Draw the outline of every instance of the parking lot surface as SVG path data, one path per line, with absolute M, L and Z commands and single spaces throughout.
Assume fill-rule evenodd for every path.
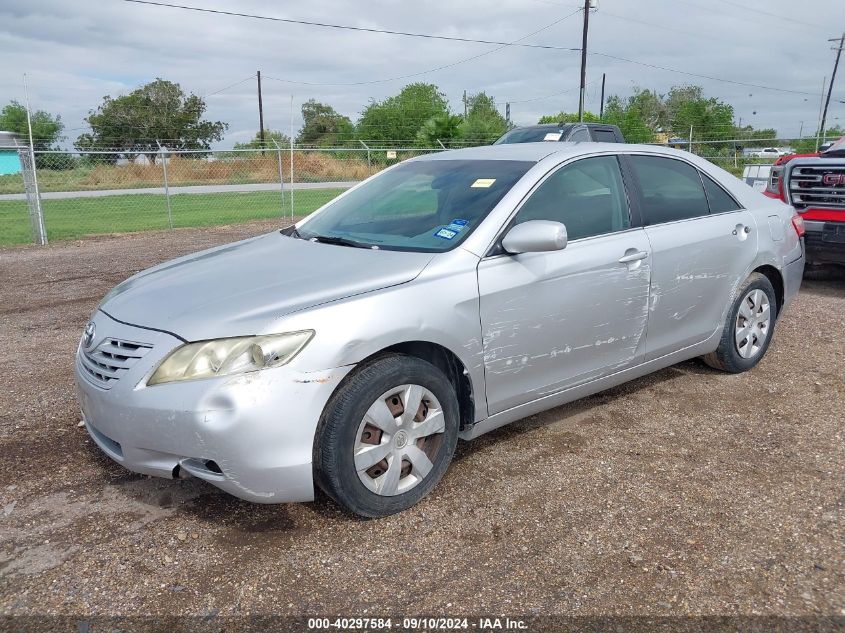
M 727 376 L 693 360 L 573 404 L 528 418 L 459 447 L 454 463 L 432 495 L 408 512 L 368 522 L 348 516 L 323 497 L 311 504 L 263 506 L 237 500 L 200 481 L 156 479 L 130 473 L 106 458 L 80 427 L 72 373 L 73 357 L 81 331 L 101 297 L 118 281 L 162 260 L 271 229 L 273 224 L 260 224 L 139 234 L 0 250 L 0 456 L 0 614 L 186 614 L 437 615 L 460 614 L 677 615 L 845 615 L 845 278 L 809 281 L 777 327 L 774 341 L 764 361 L 750 373 Z

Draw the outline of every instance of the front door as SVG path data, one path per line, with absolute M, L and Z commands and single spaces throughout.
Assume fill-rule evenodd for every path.
M 500 254 L 485 258 L 479 264 L 478 273 L 488 406 L 491 415 L 638 363 L 644 352 L 651 260 L 649 242 L 642 228 L 632 228 L 627 197 L 616 156 L 602 156 L 582 159 L 566 165 L 549 175 L 524 202 L 512 224 L 539 219 L 561 221 L 567 228 L 569 243 L 564 250 L 542 253 Z

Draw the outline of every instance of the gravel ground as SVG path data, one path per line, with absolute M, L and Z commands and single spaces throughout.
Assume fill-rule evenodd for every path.
M 751 373 L 733 376 L 712 371 L 697 361 L 687 362 L 588 399 L 523 420 L 459 448 L 454 464 L 431 496 L 410 511 L 382 520 L 364 521 L 349 517 L 324 498 L 312 504 L 260 506 L 237 500 L 198 480 L 170 481 L 132 474 L 105 458 L 78 425 L 71 362 L 82 329 L 101 296 L 120 279 L 165 259 L 268 230 L 271 224 L 130 235 L 0 250 L 0 367 L 0 614 L 136 615 L 141 614 L 299 614 L 316 615 L 429 614 L 708 615 L 845 616 L 845 370 L 845 278 L 808 282 L 780 324 L 766 359 Z

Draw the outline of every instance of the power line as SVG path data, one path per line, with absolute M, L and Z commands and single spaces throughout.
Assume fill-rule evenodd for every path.
M 547 25 L 528 34 L 494 49 L 443 65 L 430 69 L 413 73 L 388 78 L 356 82 L 334 83 L 303 82 L 277 78 L 265 75 L 265 78 L 280 82 L 299 85 L 318 86 L 353 86 L 383 83 L 403 79 L 411 78 L 427 74 L 456 66 L 499 51 L 505 48 L 516 45 L 519 42 L 533 36 L 554 26 L 578 13 L 581 9 L 578 9 L 573 12 Z
M 205 8 L 146 0 L 123 0 L 124 2 L 162 7 L 173 8 L 198 12 L 279 22 L 326 28 L 411 37 L 440 40 L 533 48 L 551 50 L 580 51 L 580 48 L 572 48 L 549 45 L 531 44 L 514 44 L 507 42 L 492 40 L 488 40 L 420 33 L 352 26 L 259 15 Z
M 236 86 L 242 84 L 255 78 L 256 77 L 255 73 L 249 76 L 225 87 L 220 89 L 213 92 L 207 93 L 202 97 L 205 98 L 218 94 Z
M 575 87 L 569 88 L 565 90 L 554 93 L 530 98 L 518 100 L 507 100 L 508 103 L 512 104 L 532 102 L 545 99 L 554 97 L 571 92 L 580 88 L 580 87 Z M 586 85 L 589 86 L 596 82 L 591 82 Z
M 146 0 L 122 0 L 131 3 L 180 9 L 198 12 L 256 19 L 336 29 L 440 40 L 488 44 L 505 47 L 509 46 L 542 49 L 580 52 L 582 48 L 520 43 L 518 39 L 514 43 L 499 41 L 447 36 L 351 26 L 275 17 L 211 9 Z M 815 96 L 814 92 L 801 91 L 727 79 L 639 61 L 619 56 L 592 51 L 590 54 L 651 68 L 719 82 L 785 93 Z M 359 82 L 347 84 L 326 84 L 277 79 L 275 80 L 302 85 L 328 86 L 361 85 L 369 82 Z M 686 0 L 681 0 L 687 4 L 701 8 L 706 8 Z M 407 78 L 413 74 L 385 80 L 389 81 L 400 78 Z M 445 66 L 425 72 L 432 72 L 450 66 Z
M 741 5 L 727 0 L 715 0 L 721 3 L 736 8 L 752 12 L 756 14 L 764 15 L 788 22 L 791 24 L 800 24 L 814 28 L 827 31 L 829 27 L 813 23 L 805 22 L 798 20 L 793 16 L 786 16 L 770 12 L 753 7 Z
M 775 87 L 728 79 L 686 71 L 665 66 L 643 62 L 619 56 L 593 51 L 590 54 L 642 66 L 709 80 L 743 86 L 780 92 L 794 94 L 816 96 L 816 93 Z
M 691 31 L 676 28 L 658 24 L 622 15 L 615 14 L 603 9 L 597 15 L 606 16 L 617 19 L 640 24 L 650 27 L 671 32 L 675 32 L 696 37 L 707 39 L 714 41 L 735 45 L 737 42 L 726 39 Z

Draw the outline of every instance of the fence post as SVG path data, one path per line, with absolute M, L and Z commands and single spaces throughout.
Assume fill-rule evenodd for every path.
M 289 179 L 290 189 L 291 216 L 292 222 L 294 218 L 294 148 L 294 144 L 293 137 L 291 137 L 290 142 L 290 175 Z
M 172 210 L 169 189 L 167 166 L 167 158 L 164 152 L 164 149 L 157 139 L 157 144 L 159 148 L 159 154 L 163 169 L 163 174 L 165 194 L 168 216 L 169 228 L 173 230 Z
M 281 148 L 277 142 L 276 139 L 271 136 L 271 139 L 276 148 L 278 164 L 279 179 L 280 189 L 280 200 L 281 204 L 280 209 L 281 213 L 284 214 L 284 198 L 283 175 L 283 164 L 282 159 Z
M 371 170 L 371 150 L 369 146 L 362 140 L 359 139 L 359 143 L 366 149 L 367 153 L 368 169 L 368 174 Z
M 21 164 L 21 168 L 29 214 L 33 239 L 37 245 L 46 245 L 48 242 L 39 188 L 37 179 L 35 155 L 32 145 L 28 147 L 18 146 L 18 153 Z

